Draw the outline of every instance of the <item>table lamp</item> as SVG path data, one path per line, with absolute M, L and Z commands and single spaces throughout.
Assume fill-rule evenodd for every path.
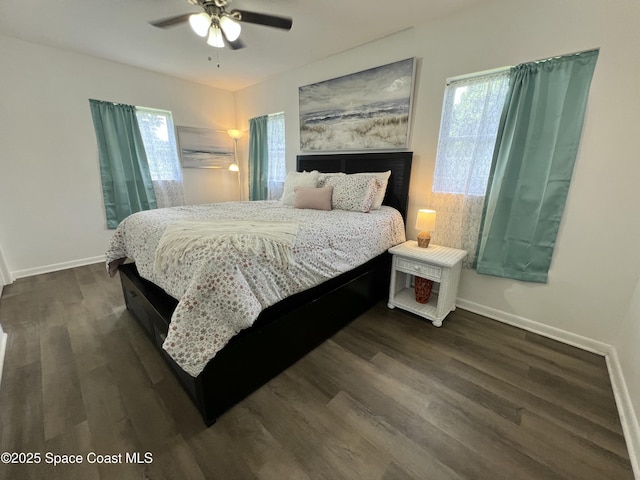
M 416 222 L 416 228 L 419 232 L 417 239 L 419 247 L 426 248 L 428 247 L 431 239 L 430 231 L 435 230 L 436 220 L 436 211 L 426 209 L 422 209 L 418 211 Z

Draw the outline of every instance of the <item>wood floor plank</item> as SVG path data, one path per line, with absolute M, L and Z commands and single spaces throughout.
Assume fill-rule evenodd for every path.
M 0 478 L 12 480 L 74 478 L 140 480 L 190 479 L 413 480 L 544 479 L 632 479 L 633 475 L 604 358 L 460 309 L 450 314 L 441 329 L 399 309 L 389 310 L 382 301 L 312 352 L 220 417 L 214 426 L 207 428 L 161 356 L 126 310 L 119 281 L 107 276 L 103 263 L 21 279 L 4 288 L 0 302 L 0 322 L 9 336 L 0 395 L 0 451 L 81 454 L 85 463 L 65 466 L 0 464 Z M 87 452 L 106 455 L 150 453 L 153 462 L 87 463 Z
M 192 451 L 190 447 L 181 435 L 177 435 L 170 439 L 165 444 L 159 451 L 156 451 L 156 459 L 142 468 L 146 477 L 153 480 L 171 480 L 175 479 L 204 480 L 207 479 L 197 463 Z
M 204 430 L 187 441 L 201 470 L 207 479 L 239 479 L 254 480 L 258 478 L 243 460 L 239 446 L 234 441 L 230 432 L 234 427 L 233 409 L 219 419 L 214 428 Z M 245 439 L 245 442 L 252 442 L 254 438 Z
M 313 426 L 314 434 L 308 437 L 307 443 L 314 453 L 320 455 L 340 473 L 340 478 L 367 480 L 381 478 L 388 467 L 391 459 L 387 452 L 378 449 L 358 431 L 350 428 L 326 408 L 330 399 L 324 397 L 320 391 L 305 378 L 306 362 L 303 361 L 272 381 L 268 385 L 275 395 L 281 397 L 288 409 L 304 419 L 308 424 Z M 313 479 L 317 475 L 313 472 Z
M 368 410 L 366 406 L 352 398 L 348 393 L 341 392 L 329 402 L 329 409 L 341 418 L 351 427 L 360 431 L 372 441 L 378 448 L 389 452 L 396 463 L 400 464 L 415 479 L 425 478 L 450 479 L 460 479 L 465 478 L 441 463 L 434 453 L 422 448 L 392 424 L 378 417 L 375 413 Z
M 583 353 L 578 354 L 576 346 L 561 350 L 549 347 L 547 343 L 538 340 L 539 335 L 526 332 L 522 335 L 517 337 L 513 335 L 506 336 L 501 329 L 491 328 L 493 322 L 479 315 L 461 311 L 455 318 L 456 325 L 463 328 L 455 330 L 466 337 L 473 336 L 475 341 L 485 341 L 490 343 L 496 348 L 509 352 L 514 356 L 524 359 L 531 366 L 545 370 L 552 374 L 559 373 L 564 377 L 571 378 L 602 388 L 610 388 L 610 383 L 608 379 L 605 358 L 590 353 L 588 362 Z
M 86 416 L 81 394 L 79 378 L 66 326 L 52 325 L 41 330 L 42 386 L 43 411 L 45 440 L 55 437 L 63 433 L 66 429 L 71 428 L 86 420 Z
M 308 423 L 305 418 L 291 411 L 286 403 L 266 387 L 255 392 L 247 398 L 246 407 L 259 418 L 264 427 L 283 448 L 290 452 L 293 457 L 290 462 L 299 464 L 307 476 L 311 475 L 316 479 L 341 479 L 341 474 L 335 465 L 317 452 L 321 451 L 324 439 L 314 434 L 314 426 Z
M 472 399 L 449 389 L 441 388 L 434 392 L 428 409 L 422 413 L 424 419 L 458 440 L 483 458 L 499 459 L 500 466 L 508 475 L 520 478 L 544 479 L 562 478 L 542 463 L 534 459 L 530 452 L 520 446 L 517 433 L 510 437 L 504 432 L 518 432 L 519 426 L 492 411 L 486 409 Z M 417 390 L 431 389 L 433 382 L 430 377 L 384 354 L 378 354 L 372 361 L 382 370 L 403 379 Z M 448 416 L 440 414 L 444 405 L 461 413 L 456 417 Z
M 626 450 L 619 421 L 610 418 L 605 423 L 601 419 L 602 415 L 594 417 L 576 407 L 575 402 L 586 403 L 585 399 L 575 399 L 576 391 L 572 389 L 564 390 L 558 388 L 551 391 L 548 385 L 523 378 L 514 373 L 500 361 L 492 362 L 483 361 L 482 357 L 471 355 L 466 351 L 452 351 L 451 355 L 443 356 L 437 345 L 427 353 L 412 350 L 408 356 L 396 348 L 386 349 L 386 352 L 419 369 L 430 375 L 439 371 L 441 366 L 446 369 L 441 377 L 446 379 L 462 375 L 468 380 L 482 386 L 487 385 L 493 390 L 497 389 L 497 393 L 507 398 L 513 398 L 530 408 L 534 407 L 541 415 L 551 417 L 576 432 L 585 435 L 596 435 L 608 444 L 608 448 L 619 454 Z M 607 415 L 616 416 L 616 408 L 610 404 L 605 406 Z M 435 361 L 427 366 L 417 360 L 425 357 Z M 384 337 L 392 337 L 398 335 L 395 331 Z M 444 357 L 450 362 L 442 366 Z M 393 329 L 401 328 L 391 325 Z M 369 340 L 374 341 L 373 336 Z
M 33 292 L 23 292 L 5 297 L 4 292 L 0 303 L 0 320 L 3 330 L 8 334 L 5 363 L 11 365 L 16 368 L 36 362 L 40 363 L 41 350 L 40 345 L 40 316 L 37 295 Z
M 548 401 L 528 392 L 519 389 L 510 384 L 476 369 L 473 367 L 461 362 L 454 361 L 448 366 L 460 376 L 464 377 L 517 402 L 528 410 L 557 424 L 585 438 L 589 438 L 593 440 L 604 448 L 622 457 L 629 455 L 622 434 L 613 432 L 591 421 L 584 417 L 569 411 L 556 403 Z
M 32 449 L 44 442 L 44 423 L 42 393 L 42 379 L 41 366 L 38 361 L 27 365 L 19 365 L 14 369 L 4 368 L 0 393 L 0 443 L 2 451 L 17 452 L 23 449 Z
M 589 397 L 577 395 L 573 391 L 551 384 L 536 381 L 528 376 L 532 368 L 523 360 L 510 357 L 493 348 L 491 344 L 477 343 L 459 334 L 452 328 L 444 329 L 431 328 L 424 331 L 423 336 L 413 338 L 411 354 L 418 358 L 426 357 L 457 360 L 503 380 L 519 388 L 546 400 L 560 405 L 570 411 L 588 418 L 592 421 L 616 433 L 621 433 L 621 427 L 616 413 L 609 410 L 603 410 L 598 398 L 593 403 Z M 386 337 L 394 339 L 408 329 L 411 330 L 411 323 L 417 320 L 401 313 L 398 322 L 384 322 L 384 316 L 372 317 L 370 324 L 363 327 L 359 325 L 357 327 L 361 333 L 369 338 L 375 338 L 377 329 L 389 330 Z M 408 333 L 403 339 L 408 343 L 412 338 Z M 393 346 L 395 350 L 400 350 L 397 342 Z

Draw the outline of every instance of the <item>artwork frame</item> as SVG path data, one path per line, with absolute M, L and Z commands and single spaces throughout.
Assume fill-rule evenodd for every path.
M 406 59 L 346 75 L 299 87 L 300 150 L 310 152 L 366 151 L 375 150 L 402 150 L 409 149 L 417 62 L 415 56 Z
M 177 139 L 180 161 L 183 168 L 209 168 L 213 169 L 228 168 L 235 160 L 234 146 L 233 139 L 223 130 L 183 126 L 177 126 Z

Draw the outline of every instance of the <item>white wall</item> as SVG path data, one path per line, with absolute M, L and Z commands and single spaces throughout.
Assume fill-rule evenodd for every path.
M 12 283 L 12 278 L 8 269 L 2 248 L 0 245 L 0 297 L 2 293 L 3 286 Z M 1 331 L 0 334 L 1 336 Z
M 284 110 L 286 114 L 288 168 L 293 170 L 295 156 L 299 149 L 297 90 L 300 86 L 414 56 L 420 60 L 420 75 L 416 91 L 411 148 L 414 152 L 409 218 L 414 218 L 417 209 L 429 206 L 445 78 L 597 47 L 601 49 L 592 85 L 580 150 L 547 284 L 534 284 L 463 272 L 459 294 L 465 306 L 602 352 L 613 346 L 619 354 L 622 372 L 629 392 L 635 396 L 635 410 L 639 410 L 640 381 L 637 366 L 640 362 L 640 341 L 637 300 L 631 302 L 640 269 L 640 219 L 636 213 L 640 201 L 638 148 L 640 97 L 636 92 L 640 81 L 640 3 L 636 0 L 618 0 L 614 6 L 599 0 L 537 0 L 498 0 L 469 11 L 409 30 L 306 66 L 269 81 L 237 92 L 237 116 L 240 122 L 254 115 Z M 415 238 L 416 233 L 409 220 L 408 237 Z
M 106 229 L 99 173 L 97 148 L 88 99 L 92 98 L 170 110 L 177 125 L 226 129 L 236 126 L 233 94 L 139 69 L 0 36 L 0 169 L 0 239 L 9 271 L 17 277 L 102 259 L 112 232 Z M 237 182 L 233 174 L 223 170 L 183 169 L 186 203 L 204 203 L 237 198 Z
M 626 388 L 627 397 L 622 400 L 631 403 L 626 410 L 628 428 L 627 437 L 631 439 L 636 452 L 636 469 L 640 474 L 640 425 L 637 420 L 640 415 L 640 357 L 638 353 L 640 345 L 640 278 L 639 276 L 628 311 L 618 332 L 615 343 L 620 372 L 619 388 Z

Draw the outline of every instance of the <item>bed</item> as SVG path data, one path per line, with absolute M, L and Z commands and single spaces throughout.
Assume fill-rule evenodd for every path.
M 218 416 L 295 362 L 369 308 L 387 296 L 389 283 L 390 255 L 385 251 L 356 267 L 309 289 L 293 294 L 262 310 L 251 326 L 234 335 L 197 374 L 186 372 L 162 347 L 170 332 L 172 317 L 180 303 L 161 288 L 140 275 L 134 262 L 118 266 L 126 306 L 160 352 L 201 414 L 206 425 L 212 425 Z M 407 208 L 412 152 L 377 153 L 356 154 L 304 155 L 297 156 L 296 170 L 300 172 L 317 170 L 326 173 L 391 172 L 383 204 L 394 208 L 405 218 Z

